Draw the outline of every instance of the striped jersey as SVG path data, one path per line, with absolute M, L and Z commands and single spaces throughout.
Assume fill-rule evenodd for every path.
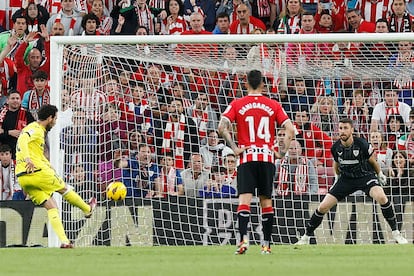
M 242 98 L 232 101 L 222 115 L 223 118 L 227 118 L 231 123 L 235 122 L 237 126 L 237 138 L 239 147 L 250 147 L 241 154 L 239 162 L 240 164 L 253 161 L 274 162 L 274 156 L 273 147 L 275 140 L 275 135 L 276 125 L 281 126 L 289 119 L 286 113 L 279 102 L 268 98 L 260 94 L 251 94 Z

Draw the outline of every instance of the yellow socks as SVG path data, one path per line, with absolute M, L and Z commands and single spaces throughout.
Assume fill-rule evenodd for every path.
M 84 201 L 75 191 L 71 190 L 70 190 L 62 196 L 67 201 L 72 205 L 77 207 L 81 209 L 85 214 L 90 213 L 90 206 L 86 203 Z
M 69 241 L 65 233 L 62 222 L 59 216 L 58 210 L 57 208 L 54 208 L 47 210 L 48 218 L 51 225 L 56 234 L 62 243 L 68 244 L 70 242 Z

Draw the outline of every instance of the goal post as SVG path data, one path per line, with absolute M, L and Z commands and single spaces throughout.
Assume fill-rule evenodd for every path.
M 246 93 L 246 73 L 252 69 L 262 70 L 266 85 L 264 94 L 280 101 L 293 121 L 297 122 L 296 113 L 305 112 L 309 122 L 318 127 L 323 138 L 315 138 L 315 133 L 298 124 L 298 138 L 303 149 L 299 159 L 291 166 L 289 159 L 277 163 L 278 170 L 288 170 L 276 173 L 273 200 L 275 218 L 272 239 L 275 244 L 293 244 L 304 231 L 305 223 L 332 184 L 334 177 L 329 145 L 337 138 L 337 122 L 342 115 L 354 119 L 357 134 L 373 143 L 384 173 L 395 169 L 392 157 L 410 134 L 410 121 L 406 115 L 393 113 L 376 115 L 387 119 L 402 120 L 397 128 L 379 120 L 375 127 L 388 146 L 384 148 L 371 138 L 373 109 L 384 99 L 384 91 L 397 91 L 400 101 L 412 107 L 412 84 L 414 73 L 413 33 L 364 34 L 348 34 L 338 33 L 306 35 L 199 35 L 177 36 L 99 36 L 51 37 L 50 101 L 60 109 L 58 122 L 49 135 L 51 163 L 71 186 L 85 199 L 95 195 L 99 201 L 95 216 L 85 221 L 80 211 L 62 202 L 61 209 L 66 231 L 77 246 L 111 245 L 115 246 L 236 244 L 237 234 L 237 173 L 230 162 L 238 160 L 216 139 L 216 129 L 220 115 L 230 102 Z M 317 244 L 342 243 L 392 243 L 391 233 L 378 205 L 360 192 L 348 197 L 325 216 L 323 223 L 314 233 Z M 411 243 L 413 239 L 413 221 L 411 177 L 407 173 L 403 187 L 394 187 L 402 181 L 390 176 L 386 192 L 394 202 L 400 229 Z M 105 186 L 114 181 L 121 181 L 129 188 L 126 201 L 110 202 L 105 197 Z M 251 243 L 260 243 L 262 236 L 259 202 L 253 201 L 250 229 Z M 50 246 L 56 246 L 56 241 L 50 240 Z M 197 160 L 201 156 L 202 170 Z M 410 165 L 407 158 L 407 172 Z

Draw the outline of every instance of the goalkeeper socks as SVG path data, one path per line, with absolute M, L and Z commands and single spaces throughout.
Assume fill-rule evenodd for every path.
M 79 208 L 86 214 L 90 213 L 91 209 L 89 205 L 86 203 L 84 201 L 75 191 L 71 190 L 70 190 L 63 194 L 63 198 L 70 203 L 70 204 Z
M 262 224 L 264 239 L 264 241 L 270 242 L 271 238 L 273 223 L 273 208 L 271 207 L 264 207 L 266 208 L 262 208 Z
M 324 214 L 318 211 L 318 209 L 317 208 L 308 222 L 306 226 L 306 235 L 311 236 L 309 235 L 313 235 L 314 230 L 320 225 L 323 219 L 324 215 Z
M 248 205 L 239 205 L 237 211 L 238 221 L 239 225 L 239 229 L 240 237 L 241 241 L 247 237 L 247 231 L 248 225 L 250 218 L 250 206 Z
M 62 222 L 59 216 L 58 210 L 57 208 L 47 209 L 48 218 L 52 228 L 62 243 L 67 244 L 71 243 L 70 242 L 65 233 Z
M 388 202 L 383 205 L 381 205 L 381 210 L 384 217 L 390 226 L 392 230 L 393 231 L 397 230 L 397 225 L 395 213 L 393 207 L 393 206 L 389 200 Z

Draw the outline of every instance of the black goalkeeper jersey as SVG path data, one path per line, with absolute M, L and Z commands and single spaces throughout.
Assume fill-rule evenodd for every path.
M 354 137 L 354 141 L 352 145 L 348 147 L 342 146 L 341 140 L 336 141 L 333 145 L 331 149 L 332 155 L 334 159 L 339 165 L 339 171 L 341 175 L 350 178 L 359 178 L 375 174 L 376 172 L 368 161 L 373 153 L 373 148 L 364 138 Z

